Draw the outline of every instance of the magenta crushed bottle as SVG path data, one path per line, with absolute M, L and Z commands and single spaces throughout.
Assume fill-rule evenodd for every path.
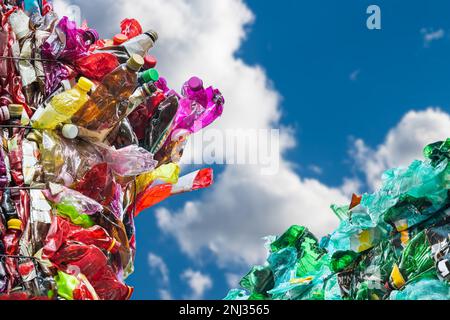
M 188 130 L 191 133 L 195 133 L 211 124 L 215 120 L 222 114 L 224 101 L 223 97 L 219 90 L 209 87 L 205 90 L 202 79 L 196 77 L 192 77 L 183 85 L 182 92 L 183 98 L 179 101 L 180 106 L 173 125 L 172 131 L 174 135 L 180 129 Z

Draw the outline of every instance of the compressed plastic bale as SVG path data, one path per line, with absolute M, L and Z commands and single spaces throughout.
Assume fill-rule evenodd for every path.
M 445 282 L 440 281 L 436 279 L 421 279 L 406 286 L 403 290 L 399 291 L 395 290 L 390 293 L 389 300 L 448 300 L 450 295 L 450 286 Z
M 377 300 L 393 298 L 414 298 L 413 288 L 436 288 L 435 293 L 416 294 L 417 299 L 449 299 L 448 285 L 449 269 L 450 202 L 448 198 L 448 189 L 450 185 L 450 171 L 448 163 L 450 146 L 450 139 L 443 143 L 437 143 L 432 152 L 440 152 L 439 159 L 413 162 L 410 167 L 388 170 L 384 175 L 384 180 L 381 189 L 371 195 L 353 196 L 350 206 L 340 206 L 332 205 L 332 209 L 341 221 L 338 228 L 319 242 L 308 232 L 306 227 L 292 226 L 281 236 L 271 240 L 267 248 L 271 252 L 268 261 L 276 280 L 273 288 L 267 292 L 268 298 L 276 300 Z M 297 252 L 296 274 L 289 268 Z M 438 282 L 426 284 L 430 279 Z M 263 293 L 251 293 L 259 296 Z
M 99 39 L 99 34 L 84 23 L 80 27 L 66 17 L 58 18 L 50 3 L 38 1 L 6 1 L 0 10 L 2 19 L 1 50 L 6 59 L 2 64 L 2 80 L 8 84 L 1 97 L 0 120 L 4 126 L 1 133 L 4 145 L 0 152 L 0 186 L 4 189 L 18 189 L 15 193 L 7 191 L 2 195 L 0 218 L 0 299 L 56 298 L 70 300 L 129 299 L 133 290 L 122 282 L 133 270 L 136 244 L 134 221 L 137 195 L 151 184 L 155 187 L 163 181 L 170 186 L 170 195 L 206 188 L 212 184 L 212 170 L 199 170 L 178 180 L 179 168 L 175 162 L 162 169 L 163 163 L 153 159 L 154 155 L 140 147 L 144 142 L 139 140 L 127 117 L 140 104 L 151 109 L 140 123 L 143 127 L 154 126 L 156 131 L 150 135 L 160 146 L 173 141 L 164 141 L 174 135 L 171 119 L 163 119 L 163 126 L 155 125 L 160 120 L 153 113 L 170 100 L 170 114 L 158 111 L 158 116 L 175 116 L 179 99 L 188 98 L 197 103 L 197 97 L 183 97 L 168 88 L 150 97 L 157 89 L 156 78 L 146 79 L 138 72 L 144 61 L 133 52 L 144 56 L 157 40 L 157 32 L 151 31 L 142 34 L 142 28 L 135 19 L 125 19 L 121 24 L 122 33 L 127 39 L 138 38 L 121 46 L 113 44 L 113 39 Z M 197 116 L 198 123 L 189 123 L 196 131 L 210 124 L 222 114 L 224 98 L 218 89 L 209 87 L 204 90 L 205 95 L 204 108 L 196 109 L 194 103 L 186 104 L 186 111 Z M 174 149 L 168 149 L 158 153 L 161 159 L 179 162 L 185 144 Z M 91 87 L 83 76 L 106 83 L 108 88 L 96 85 L 89 95 Z M 78 110 L 87 120 L 84 126 L 72 114 Z M 254 291 L 248 298 L 253 299 L 266 298 Z M 50 226 L 51 216 L 60 223 L 58 228 Z M 5 254 L 11 255 L 6 259 L 13 263 L 4 264 Z M 77 86 L 73 88 L 74 80 L 80 77 Z M 96 140 L 98 136 L 102 136 L 104 144 Z M 145 59 L 151 63 L 156 64 L 156 59 Z M 100 48 L 106 48 L 104 53 L 98 53 Z M 119 63 L 129 61 L 118 69 Z M 53 243 L 55 251 L 49 255 Z M 84 135 L 89 130 L 93 137 Z M 140 174 L 141 180 L 134 180 Z

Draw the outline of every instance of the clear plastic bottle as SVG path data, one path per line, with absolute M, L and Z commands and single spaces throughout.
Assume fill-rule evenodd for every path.
M 68 121 L 89 99 L 88 93 L 94 84 L 86 78 L 82 77 L 78 80 L 78 84 L 74 88 L 59 94 L 52 98 L 50 102 L 33 124 L 33 127 L 41 129 L 55 129 L 58 124 Z
M 30 33 L 30 30 L 29 25 L 30 19 L 27 15 L 23 10 L 18 9 L 12 13 L 9 18 L 9 21 L 14 33 L 16 36 L 19 41 Z
M 78 126 L 80 130 L 80 136 L 97 141 L 102 141 L 106 137 L 110 130 L 112 123 L 117 123 L 120 113 L 120 109 L 128 107 L 128 100 L 135 90 L 138 82 L 138 72 L 144 63 L 143 57 L 137 55 L 133 55 L 126 63 L 121 65 L 105 77 L 101 83 L 92 94 L 90 99 L 72 118 L 72 123 Z
M 111 132 L 130 114 L 140 105 L 145 102 L 150 97 L 158 90 L 156 86 L 151 82 L 149 82 L 137 88 L 134 92 L 130 97 L 128 101 L 128 105 L 123 104 L 119 105 L 113 117 L 109 117 L 110 121 L 111 122 L 107 122 L 108 127 L 103 127 L 101 134 L 98 135 L 98 140 L 104 141 Z M 79 130 L 80 136 L 83 136 L 84 131 L 82 127 Z
M 146 99 L 153 95 L 158 89 L 157 88 L 152 81 L 148 83 L 144 84 L 136 89 L 134 93 L 130 96 L 129 101 L 128 107 L 125 112 L 125 113 L 122 114 L 122 118 L 126 117 L 134 111 L 137 107 L 143 103 L 145 103 Z
M 109 52 L 113 54 L 118 58 L 120 63 L 124 63 L 134 54 L 140 55 L 142 57 L 146 56 L 147 52 L 153 47 L 158 38 L 157 31 L 150 30 L 146 32 L 129 40 L 122 43 L 116 41 L 116 43 L 120 43 L 120 44 L 104 47 L 98 50 L 101 52 Z

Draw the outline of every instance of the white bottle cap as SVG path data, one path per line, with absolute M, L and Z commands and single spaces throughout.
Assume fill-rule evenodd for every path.
M 65 138 L 70 139 L 75 139 L 78 135 L 79 131 L 77 126 L 72 124 L 65 124 L 62 129 L 62 134 Z

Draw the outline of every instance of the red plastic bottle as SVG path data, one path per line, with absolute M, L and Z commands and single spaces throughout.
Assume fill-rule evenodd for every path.
M 46 242 L 43 252 L 43 257 L 50 258 L 68 242 L 72 241 L 88 245 L 93 245 L 105 251 L 113 254 L 117 253 L 120 247 L 120 243 L 113 238 L 109 236 L 108 232 L 103 228 L 97 225 L 87 229 L 75 225 L 60 217 L 57 216 L 53 218 L 51 226 L 47 235 Z
M 3 238 L 3 242 L 5 249 L 5 253 L 8 257 L 5 258 L 5 264 L 6 270 L 9 276 L 8 291 L 12 289 L 15 285 L 17 281 L 20 277 L 18 270 L 18 262 L 16 258 L 11 256 L 17 256 L 19 249 L 19 241 L 21 237 L 22 233 L 21 228 L 23 223 L 18 219 L 10 219 L 7 223 L 8 228 Z
M 69 274 L 74 275 L 81 272 L 87 278 L 95 290 L 100 299 L 105 300 L 125 300 L 130 299 L 133 289 L 124 284 L 117 276 L 109 264 L 107 258 L 104 254 L 98 247 L 91 245 L 85 245 L 74 242 L 68 242 L 50 258 L 50 261 L 59 269 Z

